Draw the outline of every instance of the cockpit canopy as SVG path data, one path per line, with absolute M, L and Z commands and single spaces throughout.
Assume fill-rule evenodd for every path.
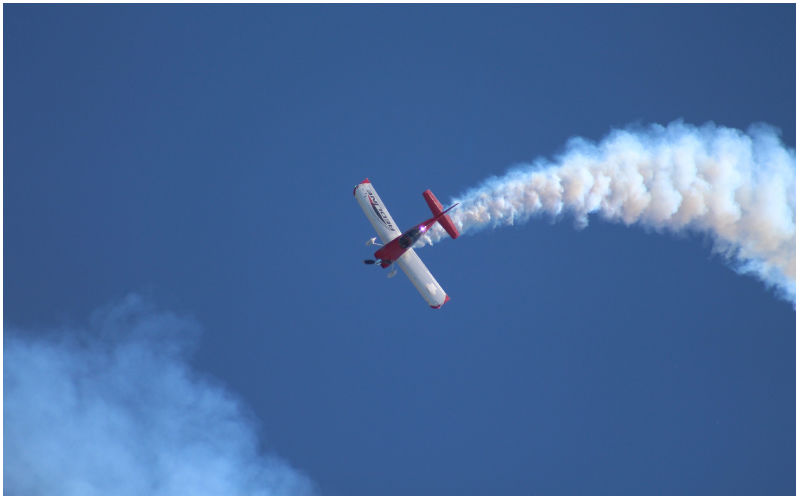
M 415 242 L 421 237 L 423 233 L 420 228 L 415 226 L 404 233 L 398 238 L 398 243 L 402 249 L 407 249 L 414 245 Z

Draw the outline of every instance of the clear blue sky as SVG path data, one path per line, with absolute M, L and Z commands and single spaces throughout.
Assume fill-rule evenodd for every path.
M 734 273 L 699 236 L 674 237 L 592 220 L 580 231 L 568 218 L 488 231 L 423 249 L 419 254 L 453 299 L 440 311 L 431 311 L 402 275 L 392 280 L 361 263 L 372 230 L 352 196 L 353 185 L 368 176 L 402 228 L 428 217 L 421 192 L 430 187 L 443 202 L 514 164 L 557 154 L 573 135 L 598 140 L 615 127 L 678 120 L 742 128 L 759 121 L 781 128 L 786 145 L 795 147 L 795 5 L 434 5 L 114 5 L 4 5 L 4 323 L 29 330 L 81 323 L 96 309 L 137 291 L 162 308 L 195 318 L 204 330 L 191 363 L 197 371 L 220 381 L 249 408 L 262 434 L 261 445 L 304 472 L 324 494 L 795 494 L 795 310 L 751 278 Z

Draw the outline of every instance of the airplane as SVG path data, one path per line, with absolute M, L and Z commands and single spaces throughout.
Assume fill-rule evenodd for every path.
M 444 210 L 441 204 L 429 189 L 422 194 L 434 216 L 401 233 L 369 180 L 365 179 L 355 186 L 353 192 L 354 196 L 383 243 L 376 243 L 376 237 L 371 238 L 366 244 L 382 246 L 374 253 L 375 259 L 365 259 L 364 264 L 378 264 L 384 269 L 396 263 L 405 273 L 409 279 L 431 308 L 438 309 L 450 299 L 413 249 L 413 244 L 438 222 L 453 240 L 459 236 L 458 230 L 447 212 L 454 208 L 458 203 Z M 388 277 L 392 277 L 397 271 L 393 269 Z

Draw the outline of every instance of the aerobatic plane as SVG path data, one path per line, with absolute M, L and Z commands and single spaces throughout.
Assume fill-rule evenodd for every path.
M 367 241 L 367 245 L 377 245 L 382 247 L 374 253 L 375 259 L 364 260 L 365 264 L 379 264 L 383 269 L 396 264 L 402 269 L 425 300 L 433 309 L 438 309 L 450 299 L 416 253 L 412 247 L 416 241 L 438 222 L 453 239 L 458 237 L 459 233 L 452 220 L 447 214 L 456 204 L 445 210 L 430 190 L 426 190 L 423 195 L 432 213 L 433 217 L 401 233 L 369 180 L 365 179 L 354 187 L 353 194 L 380 238 L 383 244 L 376 243 L 376 236 Z M 393 277 L 397 270 L 392 270 L 388 277 Z

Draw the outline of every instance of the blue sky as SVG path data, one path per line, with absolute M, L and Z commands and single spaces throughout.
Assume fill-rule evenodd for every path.
M 418 252 L 453 300 L 439 311 L 431 311 L 403 276 L 390 280 L 360 262 L 371 253 L 362 243 L 374 234 L 351 194 L 353 185 L 368 176 L 401 228 L 429 217 L 421 192 L 430 187 L 443 203 L 516 164 L 558 154 L 575 135 L 597 141 L 616 127 L 681 120 L 740 128 L 762 121 L 781 129 L 786 146 L 795 148 L 795 5 L 239 5 L 4 5 L 4 443 L 16 432 L 8 423 L 28 411 L 24 397 L 9 410 L 9 329 L 20 339 L 103 336 L 96 318 L 114 304 L 149 303 L 129 313 L 157 333 L 172 327 L 151 318 L 175 317 L 192 326 L 194 348 L 171 360 L 239 402 L 240 417 L 258 437 L 258 453 L 281 458 L 324 494 L 795 494 L 795 309 L 754 279 L 733 272 L 702 235 L 671 236 L 594 219 L 580 231 L 569 217 L 475 233 Z M 30 427 L 18 430 L 60 449 L 59 435 Z M 15 457 L 4 445 L 4 481 L 9 486 Z M 164 402 L 146 397 L 132 411 Z M 138 329 L 121 327 L 119 345 Z

